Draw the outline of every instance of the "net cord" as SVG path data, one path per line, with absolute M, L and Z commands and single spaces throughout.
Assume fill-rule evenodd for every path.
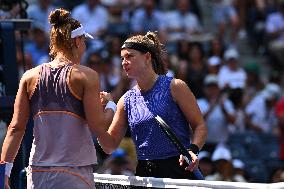
M 178 179 L 162 178 L 144 177 L 132 176 L 118 175 L 102 174 L 94 173 L 94 178 L 95 183 L 99 183 L 107 185 L 112 185 L 112 184 L 116 185 L 133 186 L 139 186 L 153 188 L 178 188 L 182 189 L 191 187 L 191 188 L 214 189 L 256 189 L 254 188 L 261 189 L 275 189 L 284 188 L 284 182 L 278 183 L 269 184 L 255 183 L 233 182 L 221 181 L 214 181 L 196 180 Z

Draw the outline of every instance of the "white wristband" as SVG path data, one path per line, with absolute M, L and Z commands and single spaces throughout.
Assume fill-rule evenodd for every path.
M 116 104 L 112 101 L 110 101 L 106 104 L 105 109 L 105 110 L 108 109 L 112 109 L 114 112 L 115 113 L 117 108 Z
M 5 175 L 9 177 L 10 177 L 11 171 L 13 167 L 13 163 L 6 162 L 5 165 Z

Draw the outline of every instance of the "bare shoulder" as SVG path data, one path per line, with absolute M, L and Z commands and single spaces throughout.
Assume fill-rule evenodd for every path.
M 171 93 L 175 101 L 179 101 L 181 99 L 189 98 L 189 97 L 193 96 L 193 95 L 187 84 L 182 80 L 180 79 L 173 79 L 171 82 Z
M 98 73 L 94 70 L 86 66 L 82 65 L 77 65 L 73 67 L 72 75 L 76 78 L 80 80 L 87 81 L 97 80 L 99 76 L 98 77 Z
M 82 83 L 84 85 L 90 83 L 96 83 L 93 81 L 98 81 L 99 77 L 99 74 L 94 70 L 86 66 L 81 65 L 77 65 L 73 67 L 72 74 L 72 80 L 76 83 Z
M 26 71 L 22 76 L 21 81 L 24 81 L 29 82 L 35 80 L 33 79 L 37 79 L 41 68 L 41 65 L 38 66 L 33 68 L 32 68 Z
M 174 78 L 174 80 L 173 78 L 171 82 L 170 86 L 171 84 L 171 89 L 174 90 L 180 90 L 188 88 L 187 84 L 183 81 L 184 80 Z

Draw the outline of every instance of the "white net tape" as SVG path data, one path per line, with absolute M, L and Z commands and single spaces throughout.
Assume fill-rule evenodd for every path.
M 121 188 L 128 188 L 124 186 L 139 186 L 147 188 L 168 188 L 183 189 L 187 188 L 210 189 L 279 189 L 284 188 L 284 182 L 280 183 L 267 184 L 255 183 L 232 182 L 218 181 L 207 181 L 179 179 L 160 178 L 144 177 L 130 176 L 118 175 L 100 174 L 94 173 L 95 180 L 94 178 L 95 183 L 106 186 L 101 188 L 112 188 L 109 186 L 116 185 L 113 188 L 119 188 L 119 185 L 121 185 Z

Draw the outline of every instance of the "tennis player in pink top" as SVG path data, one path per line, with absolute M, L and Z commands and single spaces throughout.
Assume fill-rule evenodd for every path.
M 80 61 L 86 49 L 85 42 L 86 38 L 93 38 L 84 29 L 79 22 L 71 17 L 69 12 L 63 9 L 57 9 L 49 14 L 49 21 L 52 26 L 50 34 L 50 54 L 53 60 L 27 71 L 23 76 L 20 82 L 14 105 L 14 113 L 2 148 L 1 161 L 6 163 L 5 189 L 9 188 L 8 180 L 13 164 L 14 159 L 17 153 L 25 131 L 27 121 L 31 113 L 34 120 L 34 128 L 33 132 L 34 138 L 31 151 L 27 176 L 27 189 L 34 189 L 45 188 L 60 189 L 66 188 L 71 189 L 85 189 L 95 188 L 94 182 L 92 165 L 97 163 L 96 152 L 92 138 L 92 134 L 99 136 L 105 132 L 110 124 L 116 109 L 116 104 L 113 102 L 110 94 L 105 92 L 100 92 L 98 73 L 87 67 L 80 65 Z

